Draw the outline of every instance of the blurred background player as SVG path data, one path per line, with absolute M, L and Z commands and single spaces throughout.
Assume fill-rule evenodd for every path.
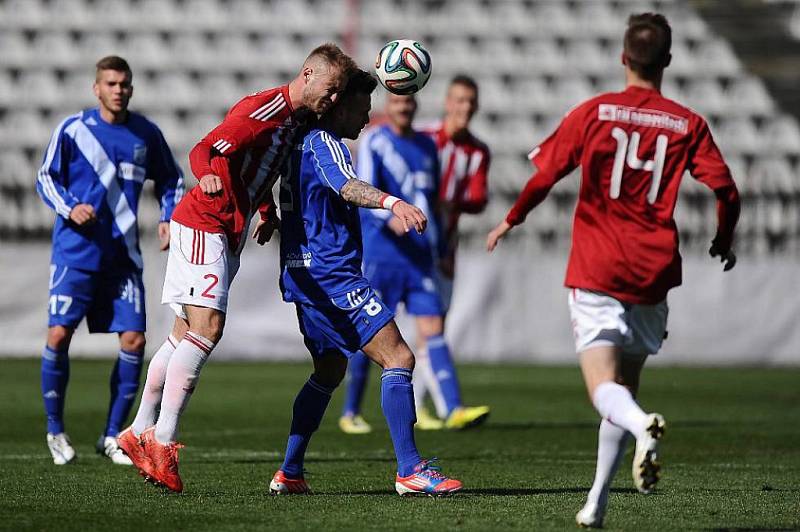
M 456 253 L 458 245 L 458 222 L 462 214 L 478 214 L 484 211 L 488 201 L 488 188 L 487 184 L 490 161 L 489 147 L 471 133 L 469 125 L 479 106 L 479 95 L 478 86 L 474 79 L 464 74 L 458 74 L 452 78 L 446 93 L 443 119 L 438 123 L 424 129 L 435 141 L 438 152 L 440 168 L 439 200 L 438 207 L 444 241 L 445 251 L 439 262 L 437 283 L 445 315 L 449 311 L 452 300 Z M 452 423 L 459 420 L 459 416 L 449 417 L 453 402 L 443 395 L 439 382 L 455 375 L 450 357 L 441 357 L 441 352 L 435 351 L 433 360 L 429 355 L 425 346 L 421 344 L 416 353 L 417 364 L 415 368 L 414 388 L 417 407 L 418 425 L 422 428 L 434 428 L 444 423 L 430 415 L 424 405 L 426 395 L 430 395 L 435 407 L 437 416 Z M 471 417 L 489 413 L 489 407 L 473 407 Z
M 579 526 L 602 527 L 610 485 L 631 433 L 636 440 L 632 471 L 637 490 L 649 494 L 659 479 L 658 443 L 666 426 L 662 415 L 645 413 L 635 401 L 641 370 L 649 354 L 657 354 L 666 335 L 668 290 L 681 284 L 681 259 L 673 214 L 681 179 L 685 171 L 713 190 L 717 199 L 718 229 L 709 251 L 711 257 L 721 257 L 726 272 L 736 264 L 731 248 L 740 206 L 738 191 L 704 118 L 660 94 L 663 72 L 671 60 L 671 28 L 663 15 L 647 13 L 629 17 L 621 63 L 625 65 L 626 87 L 623 92 L 603 94 L 574 107 L 554 133 L 529 154 L 537 169 L 505 219 L 488 235 L 487 246 L 491 252 L 512 227 L 523 222 L 528 212 L 543 200 L 554 184 L 578 166 L 582 167 L 581 189 L 574 220 L 573 241 L 566 277 L 576 347 L 589 397 L 602 418 L 598 435 L 598 453 L 595 477 L 585 505 L 575 517 Z
M 120 444 L 144 475 L 174 491 L 182 491 L 182 482 L 178 472 L 178 422 L 198 381 L 201 369 L 223 334 L 230 286 L 237 271 L 249 224 L 257 210 L 262 214 L 253 236 L 261 244 L 269 240 L 278 223 L 271 191 L 285 160 L 294 147 L 296 138 L 309 116 L 326 112 L 335 101 L 355 63 L 334 44 L 323 44 L 310 52 L 297 76 L 287 85 L 258 92 L 242 99 L 231 108 L 223 122 L 211 131 L 190 153 L 191 169 L 200 182 L 176 208 L 170 229 L 173 246 L 168 259 L 162 302 L 170 305 L 177 315 L 173 330 L 151 361 L 139 409 L 131 427 L 120 436 Z
M 119 56 L 107 56 L 97 62 L 93 89 L 99 105 L 66 118 L 54 131 L 38 175 L 37 190 L 46 204 L 56 212 L 51 263 L 48 336 L 42 359 L 41 384 L 47 418 L 47 442 L 55 464 L 62 465 L 73 461 L 77 457 L 65 430 L 63 415 L 69 374 L 69 346 L 76 327 L 85 316 L 90 333 L 117 332 L 121 346 L 110 379 L 111 398 L 105 429 L 97 443 L 97 450 L 117 464 L 130 465 L 131 461 L 118 447 L 116 437 L 126 420 L 137 394 L 145 344 L 145 302 L 142 278 L 143 262 L 138 240 L 137 214 L 140 195 L 145 179 L 153 179 L 161 208 L 158 236 L 161 251 L 169 246 L 169 221 L 175 206 L 183 194 L 183 177 L 160 130 L 142 115 L 127 111 L 133 93 L 132 72 L 127 62 Z
M 369 131 L 360 144 L 357 168 L 359 178 L 420 208 L 429 220 L 429 228 L 425 235 L 405 233 L 400 222 L 385 211 L 364 209 L 361 214 L 364 243 L 364 275 L 393 312 L 401 302 L 416 322 L 418 350 L 427 350 L 444 402 L 445 423 L 421 411 L 417 413 L 420 429 L 463 428 L 480 423 L 488 417 L 488 407 L 467 408 L 462 405 L 457 377 L 443 332 L 445 312 L 437 284 L 437 267 L 446 247 L 437 210 L 439 202 L 439 165 L 436 146 L 429 136 L 411 127 L 418 106 L 414 97 L 387 93 L 385 110 L 388 122 Z M 372 429 L 359 413 L 369 370 L 369 360 L 360 354 L 351 359 L 344 411 L 339 423 L 342 430 L 348 433 L 368 433 Z
M 310 492 L 303 473 L 304 456 L 311 437 L 318 428 L 332 394 L 345 375 L 349 358 L 361 350 L 383 369 L 381 377 L 381 402 L 397 458 L 395 489 L 401 495 L 412 493 L 447 494 L 460 490 L 461 482 L 443 476 L 432 460 L 421 460 L 414 439 L 415 418 L 412 379 L 414 356 L 395 325 L 393 313 L 362 274 L 362 234 L 358 207 L 380 210 L 395 216 L 404 234 L 413 227 L 419 235 L 425 231 L 426 219 L 423 211 L 358 179 L 352 166 L 350 153 L 341 138 L 356 139 L 369 120 L 370 99 L 378 81 L 364 71 L 358 71 L 350 80 L 341 100 L 305 137 L 302 150 L 294 153 L 281 185 L 281 287 L 285 301 L 295 303 L 301 332 L 314 364 L 314 372 L 296 397 L 285 461 L 270 483 L 270 492 L 278 494 Z

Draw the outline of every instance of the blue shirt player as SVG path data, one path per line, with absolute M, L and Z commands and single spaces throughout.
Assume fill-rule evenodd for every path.
M 421 459 L 414 440 L 415 411 L 411 381 L 414 357 L 393 321 L 393 314 L 371 287 L 361 271 L 362 255 L 361 232 L 358 208 L 385 209 L 395 216 L 406 233 L 412 227 L 422 234 L 427 221 L 421 210 L 356 178 L 348 149 L 341 138 L 355 139 L 369 120 L 370 96 L 378 82 L 367 73 L 359 70 L 349 78 L 347 86 L 335 104 L 305 136 L 302 147 L 293 153 L 281 184 L 281 286 L 284 300 L 295 304 L 300 328 L 314 364 L 314 371 L 296 397 L 284 464 L 269 483 L 273 493 L 308 493 L 309 488 L 303 477 L 304 455 L 313 432 L 318 428 L 333 391 L 344 377 L 349 357 L 361 350 L 382 368 L 381 401 L 397 458 L 396 491 L 401 494 L 412 493 L 448 494 L 462 488 L 459 481 L 445 477 L 432 462 Z
M 439 164 L 436 144 L 427 134 L 413 130 L 412 124 L 417 108 L 415 96 L 389 94 L 386 101 L 387 124 L 371 129 L 360 142 L 357 173 L 359 178 L 420 208 L 429 220 L 429 228 L 424 235 L 405 234 L 398 222 L 381 211 L 361 210 L 364 241 L 364 272 L 371 285 L 393 312 L 401 302 L 409 314 L 414 316 L 417 328 L 418 360 L 415 376 L 437 392 L 432 396 L 440 398 L 444 421 L 434 417 L 422 408 L 417 409 L 418 428 L 427 430 L 444 428 L 461 429 L 481 424 L 489 415 L 489 407 L 467 407 L 463 405 L 457 375 L 444 334 L 444 317 L 446 312 L 440 295 L 437 269 L 447 249 L 444 236 L 438 223 L 439 193 Z M 361 403 L 369 369 L 369 362 L 362 356 L 351 359 L 347 392 L 340 428 L 347 433 L 364 433 L 372 430 L 360 414 Z M 420 407 L 425 403 L 420 395 L 414 403 Z
M 120 340 L 120 349 L 111 377 L 111 400 L 105 428 L 96 449 L 117 464 L 130 465 L 132 461 L 118 448 L 116 438 L 128 415 L 137 394 L 145 342 L 145 303 L 142 276 L 143 263 L 138 241 L 137 210 L 144 179 L 153 179 L 161 208 L 158 230 L 161 250 L 167 249 L 169 242 L 169 219 L 184 190 L 182 174 L 160 130 L 143 116 L 126 110 L 133 91 L 131 70 L 127 62 L 118 56 L 108 56 L 97 62 L 94 91 L 100 106 L 71 116 L 61 122 L 52 135 L 38 176 L 37 189 L 42 198 L 57 214 L 54 228 L 50 278 L 48 337 L 42 360 L 41 383 L 47 420 L 47 442 L 55 464 L 60 465 L 74 461 L 76 455 L 64 428 L 63 413 L 69 373 L 68 349 L 74 330 L 85 316 L 90 332 L 117 332 Z

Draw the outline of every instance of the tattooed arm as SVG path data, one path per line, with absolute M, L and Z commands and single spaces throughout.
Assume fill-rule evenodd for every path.
M 340 190 L 341 197 L 350 204 L 369 209 L 379 209 L 384 208 L 390 210 L 402 223 L 405 233 L 414 227 L 419 234 L 423 233 L 427 224 L 427 219 L 422 211 L 416 207 L 389 195 L 361 180 L 351 178 L 344 184 Z

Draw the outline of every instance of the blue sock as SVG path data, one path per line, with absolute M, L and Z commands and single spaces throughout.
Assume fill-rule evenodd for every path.
M 111 396 L 105 435 L 115 437 L 121 430 L 128 416 L 136 398 L 140 380 L 141 369 L 143 364 L 143 353 L 136 353 L 120 350 L 110 378 L 110 388 Z
M 366 388 L 370 365 L 370 361 L 367 356 L 360 352 L 350 358 L 348 363 L 347 386 L 344 406 L 343 415 L 348 416 L 352 416 L 360 414 L 363 395 Z
M 447 408 L 448 414 L 458 407 L 462 406 L 459 384 L 456 371 L 446 342 L 443 335 L 437 335 L 427 338 L 427 344 L 428 352 L 431 365 L 433 372 L 439 384 Z
M 47 429 L 48 433 L 56 434 L 64 432 L 63 414 L 65 401 L 66 390 L 69 378 L 69 360 L 67 351 L 56 351 L 46 346 L 42 352 L 41 375 L 41 387 L 47 419 Z
M 293 416 L 284 463 L 281 468 L 288 478 L 301 478 L 303 474 L 304 456 L 312 434 L 318 429 L 334 389 L 318 384 L 312 375 L 305 384 L 296 397 L 293 407 Z
M 383 412 L 387 422 L 397 458 L 398 466 L 397 471 L 400 476 L 405 477 L 412 474 L 415 466 L 419 463 L 421 459 L 416 447 L 413 428 L 416 420 L 411 370 L 402 368 L 389 368 L 383 370 L 381 378 L 381 401 Z

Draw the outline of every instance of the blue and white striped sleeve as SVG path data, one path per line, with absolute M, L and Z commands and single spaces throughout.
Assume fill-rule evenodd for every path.
M 324 183 L 331 187 L 338 194 L 343 186 L 351 179 L 357 179 L 352 163 L 349 150 L 345 144 L 325 131 L 320 131 L 312 136 L 309 142 L 309 147 L 313 156 L 315 174 Z
M 72 139 L 63 132 L 67 123 L 79 115 L 74 115 L 61 122 L 52 135 L 44 156 L 44 160 L 37 177 L 37 191 L 44 202 L 60 216 L 69 220 L 70 211 L 80 202 L 68 189 L 68 175 L 69 162 L 72 146 Z
M 148 174 L 153 176 L 156 195 L 159 201 L 161 210 L 160 222 L 166 222 L 171 219 L 172 213 L 184 194 L 184 180 L 182 171 L 174 157 L 161 131 L 156 128 L 157 136 L 155 156 L 151 161 Z

